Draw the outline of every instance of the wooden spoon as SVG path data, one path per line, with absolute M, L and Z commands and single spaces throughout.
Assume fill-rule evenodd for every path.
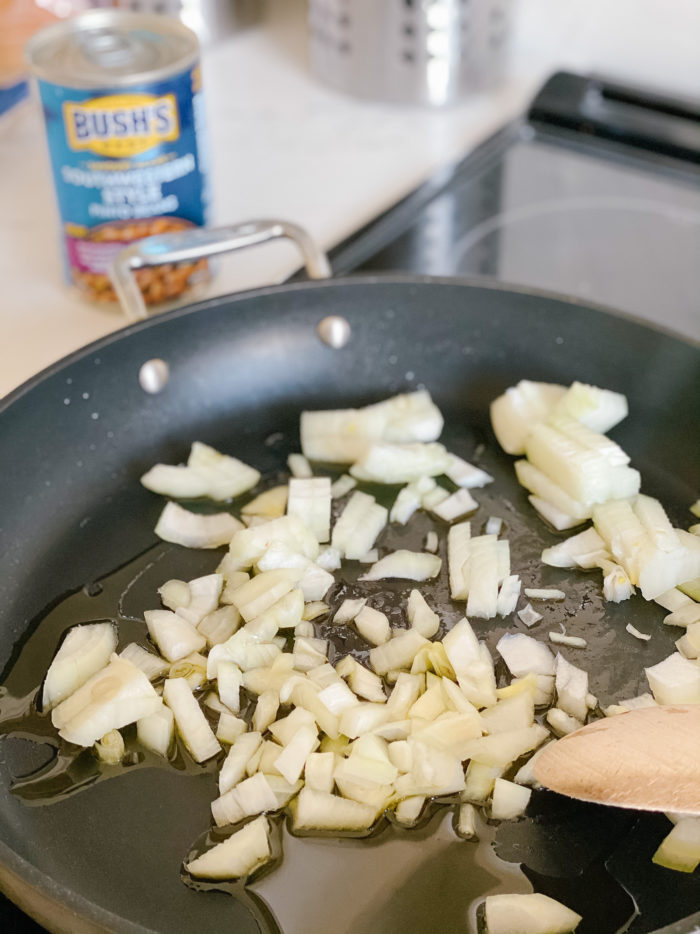
M 632 710 L 626 713 L 596 721 L 564 737 L 544 748 L 534 764 L 534 776 L 545 786 L 561 794 L 586 801 L 642 810 L 680 812 L 700 816 L 700 704 L 651 707 Z

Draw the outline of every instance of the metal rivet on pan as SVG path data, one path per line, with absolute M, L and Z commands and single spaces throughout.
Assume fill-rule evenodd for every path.
M 147 361 L 141 366 L 138 377 L 140 385 L 145 392 L 152 394 L 160 393 L 168 383 L 170 375 L 169 366 L 163 359 L 156 358 Z
M 317 329 L 319 335 L 322 341 L 328 345 L 336 349 L 344 347 L 349 341 L 351 334 L 351 329 L 347 320 L 340 316 L 331 315 L 326 317 L 319 322 Z

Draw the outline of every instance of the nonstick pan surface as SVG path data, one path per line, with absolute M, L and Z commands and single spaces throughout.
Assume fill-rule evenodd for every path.
M 488 424 L 488 402 L 521 378 L 567 383 L 576 379 L 624 392 L 630 403 L 630 417 L 612 432 L 642 474 L 644 491 L 661 499 L 675 525 L 688 527 L 700 472 L 700 352 L 687 342 L 609 313 L 541 294 L 445 280 L 374 277 L 273 288 L 213 301 L 145 321 L 76 353 L 13 393 L 0 413 L 0 536 L 0 660 L 3 716 L 30 687 L 16 675 L 20 663 L 34 663 L 33 687 L 37 687 L 75 606 L 81 619 L 138 614 L 158 604 L 154 589 L 170 576 L 194 576 L 217 563 L 217 555 L 195 555 L 158 544 L 152 531 L 163 502 L 138 484 L 138 477 L 156 461 L 180 462 L 196 438 L 235 455 L 269 475 L 284 469 L 287 454 L 298 449 L 299 410 L 359 405 L 425 385 L 445 415 L 444 443 L 492 473 L 496 483 L 476 493 L 481 505 L 473 523 L 501 514 L 511 543 L 513 567 L 527 585 L 560 586 L 568 593 L 564 607 L 547 608 L 537 636 L 565 621 L 569 632 L 589 637 L 588 649 L 563 653 L 590 673 L 591 688 L 603 704 L 647 689 L 642 669 L 671 653 L 678 632 L 662 625 L 663 610 L 640 599 L 604 606 L 597 577 L 541 567 L 540 550 L 560 538 L 535 516 Z M 42 806 L 9 790 L 51 760 L 52 747 L 21 737 L 21 726 L 0 742 L 0 886 L 52 931 L 281 932 L 288 934 L 467 931 L 473 899 L 493 891 L 530 890 L 521 863 L 534 887 L 586 911 L 581 931 L 602 934 L 628 925 L 637 934 L 663 928 L 678 934 L 695 929 L 690 917 L 700 906 L 699 873 L 685 876 L 651 865 L 650 856 L 669 826 L 663 816 L 641 817 L 535 793 L 526 819 L 496 829 L 484 824 L 482 845 L 459 842 L 440 813 L 410 840 L 387 830 L 366 841 L 285 841 L 289 849 L 280 869 L 252 887 L 250 895 L 194 892 L 180 881 L 181 861 L 208 826 L 216 782 L 212 770 L 161 768 L 143 761 L 115 776 L 89 775 L 84 789 Z M 160 394 L 146 394 L 137 381 L 141 365 L 156 357 L 168 362 L 171 378 Z M 352 339 L 340 350 L 319 340 L 317 323 L 331 313 L 349 321 Z M 491 648 L 512 622 L 474 621 Z M 384 589 L 389 612 L 398 613 L 410 588 L 389 584 Z M 465 611 L 435 586 L 448 626 Z M 52 629 L 36 622 L 56 605 L 70 610 Z M 629 620 L 653 637 L 641 644 L 624 632 Z

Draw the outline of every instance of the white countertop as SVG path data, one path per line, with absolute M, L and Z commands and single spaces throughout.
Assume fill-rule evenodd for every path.
M 700 89 L 700 59 L 697 55 L 697 37 L 700 33 L 700 5 L 693 0 L 673 0 L 673 16 L 663 0 L 519 0 L 509 78 L 500 89 L 441 112 L 361 102 L 326 89 L 309 72 L 306 53 L 305 3 L 300 0 L 268 0 L 268 13 L 261 24 L 203 52 L 203 69 L 213 166 L 214 222 L 220 224 L 267 217 L 287 218 L 306 227 L 322 247 L 329 248 L 418 185 L 439 167 L 464 155 L 522 109 L 545 78 L 559 67 L 585 72 L 592 71 L 690 96 Z M 39 106 L 32 100 L 0 123 L 0 280 L 4 285 L 0 302 L 0 396 L 67 353 L 126 324 L 120 313 L 87 304 L 62 282 L 53 191 Z M 223 261 L 211 294 L 223 293 L 283 280 L 299 263 L 294 249 L 277 243 Z

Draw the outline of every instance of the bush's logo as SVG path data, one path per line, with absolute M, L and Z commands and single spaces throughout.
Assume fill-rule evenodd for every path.
M 173 94 L 158 96 L 140 93 L 104 96 L 81 103 L 68 102 L 63 105 L 68 144 L 73 151 L 86 150 L 100 155 L 117 158 L 140 154 L 163 142 L 176 140 L 179 135 L 179 124 L 176 101 Z

